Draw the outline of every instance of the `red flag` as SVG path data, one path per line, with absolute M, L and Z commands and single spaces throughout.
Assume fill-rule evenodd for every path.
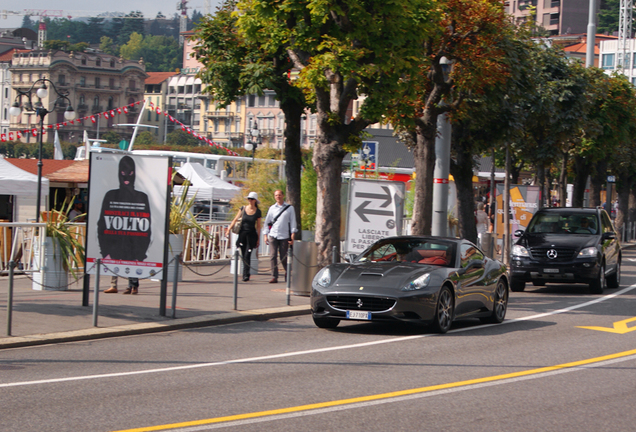
M 128 108 L 127 107 L 123 107 L 123 110 L 125 114 L 128 114 Z
M 158 107 L 156 109 L 156 113 L 159 114 L 161 114 L 162 110 Z
M 12 141 L 14 140 L 13 136 L 13 132 L 9 132 L 9 140 Z
M 122 108 L 121 107 L 117 108 L 118 115 L 119 114 L 123 113 L 122 112 Z
M 96 119 L 95 116 L 91 116 L 90 118 L 91 118 L 92 123 L 96 123 Z
M 21 135 L 20 131 L 17 131 L 16 134 L 17 139 L 23 138 L 22 137 L 22 133 Z
M 0 136 L 0 140 L 3 142 L 6 142 L 6 134 L 1 134 Z

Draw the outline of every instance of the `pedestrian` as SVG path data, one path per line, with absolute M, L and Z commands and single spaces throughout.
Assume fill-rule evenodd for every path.
M 489 224 L 489 218 L 487 214 L 484 210 L 484 205 L 481 201 L 477 206 L 477 210 L 475 214 L 477 232 L 480 245 L 481 247 L 482 234 L 488 232 Z
M 250 275 L 251 253 L 254 248 L 258 248 L 260 241 L 260 234 L 262 213 L 258 206 L 258 196 L 256 192 L 250 192 L 247 197 L 248 205 L 241 208 L 229 226 L 226 230 L 226 236 L 229 236 L 232 229 L 238 222 L 239 217 L 241 217 L 240 228 L 236 245 L 241 251 L 243 262 L 243 281 L 249 281 Z
M 83 207 L 81 202 L 79 199 L 75 199 L 73 207 L 70 211 L 68 215 L 68 220 L 71 222 L 84 222 L 85 220 L 85 216 L 83 211 Z
M 297 229 L 295 211 L 293 206 L 284 202 L 284 196 L 282 190 L 276 190 L 274 195 L 276 202 L 269 209 L 265 219 L 265 224 L 264 233 L 266 237 L 266 244 L 270 245 L 272 249 L 270 252 L 271 259 L 270 260 L 272 279 L 268 282 L 273 283 L 278 283 L 278 254 L 285 271 L 285 282 L 287 279 L 287 258 L 289 247 L 293 242 Z
M 128 288 L 122 294 L 131 294 L 136 295 L 138 294 L 139 280 L 138 278 L 128 278 Z M 110 288 L 104 291 L 104 293 L 118 293 L 117 282 L 118 276 L 112 276 L 111 279 Z

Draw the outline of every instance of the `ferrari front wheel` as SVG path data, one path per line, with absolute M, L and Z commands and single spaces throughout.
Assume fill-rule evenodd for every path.
M 451 290 L 446 286 L 441 288 L 438 298 L 433 325 L 435 331 L 442 334 L 446 333 L 451 328 L 454 312 L 454 299 Z

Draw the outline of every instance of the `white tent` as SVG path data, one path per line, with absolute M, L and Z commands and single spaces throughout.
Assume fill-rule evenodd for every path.
M 221 179 L 210 170 L 204 167 L 199 163 L 186 163 L 176 171 L 186 179 L 190 181 L 190 186 L 188 192 L 188 197 L 196 196 L 197 200 L 231 200 L 236 194 L 240 193 L 241 188 L 225 181 Z M 183 190 L 183 186 L 174 186 L 174 194 L 179 197 Z
M 37 176 L 21 169 L 12 164 L 4 159 L 0 158 L 0 195 L 9 195 L 37 197 Z M 41 197 L 49 195 L 49 180 L 42 176 L 41 183 Z

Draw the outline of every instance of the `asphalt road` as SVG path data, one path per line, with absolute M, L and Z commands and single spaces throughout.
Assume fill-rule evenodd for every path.
M 636 422 L 636 330 L 636 296 L 636 251 L 625 251 L 621 287 L 593 296 L 585 286 L 528 287 L 525 293 L 512 293 L 507 318 L 503 324 L 485 326 L 473 319 L 456 324 L 448 334 L 440 336 L 418 327 L 351 322 L 343 323 L 335 330 L 318 330 L 307 316 L 135 336 L 0 351 L 0 405 L 2 409 L 1 431 L 68 431 L 163 430 L 318 431 L 404 430 L 413 431 L 629 431 Z

